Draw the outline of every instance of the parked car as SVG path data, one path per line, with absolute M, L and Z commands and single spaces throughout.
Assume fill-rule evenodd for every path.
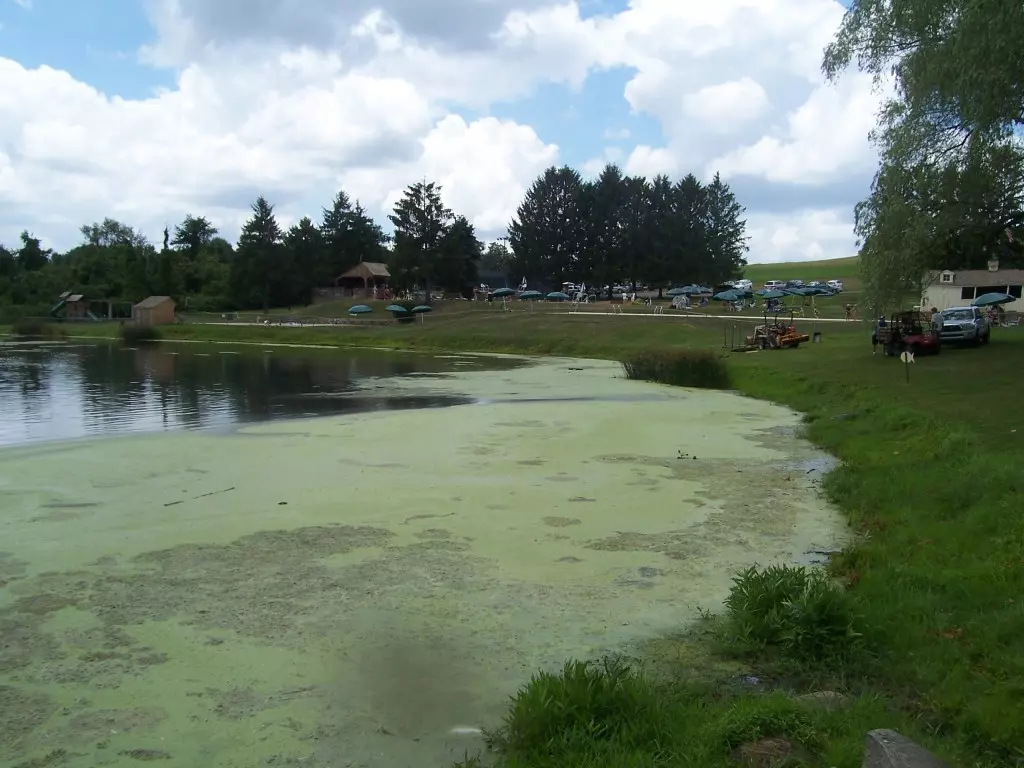
M 801 288 L 805 286 L 804 280 L 796 279 L 791 280 L 787 281 L 787 287 L 797 288 Z
M 736 279 L 738 280 L 729 281 L 727 284 L 735 288 L 742 290 L 752 290 L 753 284 L 749 279 Z
M 778 280 L 769 280 L 764 283 L 764 290 L 778 290 L 786 288 L 786 282 Z
M 990 323 L 980 308 L 971 306 L 949 308 L 942 311 L 943 323 L 941 334 L 942 343 L 956 343 L 977 345 L 989 343 L 990 335 Z
M 836 292 L 841 292 L 844 290 L 842 281 L 837 279 L 832 280 L 828 280 L 825 285 L 832 290 Z

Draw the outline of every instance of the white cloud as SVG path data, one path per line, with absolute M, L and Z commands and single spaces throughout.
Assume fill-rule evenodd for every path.
M 232 234 L 257 193 L 279 202 L 283 219 L 316 212 L 342 184 L 374 211 L 382 213 L 408 183 L 426 177 L 444 184 L 446 201 L 491 237 L 504 227 L 534 176 L 547 165 L 572 159 L 588 174 L 607 162 L 623 162 L 626 172 L 643 174 L 723 171 L 722 175 L 810 185 L 832 184 L 875 163 L 865 138 L 877 104 L 864 79 L 851 75 L 837 89 L 821 85 L 820 56 L 844 12 L 836 0 L 720 0 L 714 4 L 677 0 L 631 0 L 625 10 L 585 18 L 572 0 L 437 0 L 445 14 L 416 0 L 355 0 L 347 4 L 269 0 L 258 3 L 154 0 L 151 8 L 158 38 L 141 52 L 144 61 L 174 68 L 175 86 L 145 99 L 112 98 L 62 72 L 45 67 L 30 70 L 0 57 L 0 240 L 12 238 L 26 225 L 66 248 L 81 222 L 118 215 L 154 234 L 185 212 L 206 213 Z M 624 91 L 607 97 L 659 121 L 665 144 L 609 147 L 587 163 L 526 125 L 489 117 L 491 105 L 528 96 L 541 82 L 580 87 L 592 72 L 619 68 L 631 73 Z M 847 255 L 853 245 L 847 216 L 825 210 L 765 216 L 750 206 L 754 259 L 786 251 L 786 237 L 796 238 L 793 255 Z M 626 143 L 631 131 L 583 117 L 592 140 Z M 467 108 L 476 119 L 457 116 Z
M 825 209 L 821 210 L 805 210 L 785 215 L 752 214 L 748 219 L 748 233 L 751 238 L 751 252 L 747 255 L 750 262 L 772 263 L 826 259 L 854 255 L 852 231 L 852 212 L 848 210 Z

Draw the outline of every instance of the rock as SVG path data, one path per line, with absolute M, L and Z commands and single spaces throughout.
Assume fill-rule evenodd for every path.
M 782 738 L 764 738 L 740 746 L 732 755 L 733 761 L 746 768 L 781 768 L 803 758 L 808 758 L 806 751 L 794 743 Z
M 852 705 L 853 701 L 850 697 L 838 692 L 826 690 L 804 694 L 796 697 L 796 701 L 820 709 L 830 711 L 836 711 L 846 709 Z
M 887 729 L 878 729 L 867 733 L 865 753 L 862 768 L 949 768 L 948 764 L 940 760 L 922 747 L 895 731 Z

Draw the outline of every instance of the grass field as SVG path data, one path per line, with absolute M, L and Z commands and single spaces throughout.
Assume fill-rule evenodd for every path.
M 783 644 L 753 648 L 728 642 L 729 614 L 659 645 L 657 668 L 670 674 L 653 679 L 618 668 L 590 670 L 571 664 L 561 676 L 540 676 L 512 702 L 505 728 L 496 737 L 500 764 L 510 768 L 589 768 L 724 767 L 738 746 L 771 736 L 802 745 L 807 753 L 796 765 L 859 768 L 864 733 L 871 728 L 896 728 L 956 765 L 992 768 L 1024 764 L 1024 482 L 1024 430 L 1018 428 L 1020 373 L 1024 368 L 1024 330 L 995 329 L 991 345 L 975 349 L 950 349 L 912 364 L 908 384 L 905 367 L 894 359 L 871 355 L 868 329 L 861 323 L 821 323 L 822 342 L 786 351 L 731 354 L 721 349 L 724 337 L 751 320 L 515 312 L 458 309 L 429 315 L 423 323 L 371 327 L 175 326 L 163 330 L 166 338 L 247 342 L 578 355 L 620 360 L 650 350 L 698 348 L 723 354 L 733 386 L 746 394 L 788 405 L 804 413 L 808 438 L 843 460 L 824 485 L 860 537 L 857 545 L 833 558 L 828 570 L 843 587 L 830 613 L 804 612 L 795 628 L 815 632 L 837 617 L 854 616 L 862 638 L 855 653 L 803 657 Z M 849 695 L 849 709 L 839 712 L 803 706 L 793 696 L 823 689 Z M 68 332 L 113 337 L 116 325 L 67 326 Z M 757 690 L 737 682 L 737 671 L 760 677 Z
M 801 279 L 807 282 L 814 280 L 824 281 L 834 279 L 843 280 L 846 291 L 858 291 L 860 287 L 859 257 L 844 258 L 805 262 L 792 262 L 773 264 L 751 264 L 744 269 L 744 276 L 759 287 L 767 280 L 782 280 Z

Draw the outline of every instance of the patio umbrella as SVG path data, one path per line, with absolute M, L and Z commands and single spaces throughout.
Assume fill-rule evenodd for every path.
M 972 301 L 972 305 L 979 307 L 1000 305 L 1016 301 L 1016 298 L 1008 294 L 1002 293 L 986 293 L 976 298 Z
M 714 294 L 712 298 L 716 301 L 733 302 L 739 301 L 745 298 L 744 292 L 734 289 L 730 289 Z
M 432 307 L 428 305 L 417 305 L 412 308 L 411 312 L 416 314 L 420 314 L 433 311 Z
M 369 313 L 373 311 L 371 307 L 362 303 L 361 305 L 355 305 L 348 310 L 349 314 L 353 315 Z
M 546 295 L 546 299 L 557 301 L 565 301 L 570 299 L 569 295 L 563 292 L 555 291 L 556 292 L 551 292 Z
M 672 298 L 682 295 L 687 295 L 689 287 L 679 287 L 677 288 L 673 288 L 669 290 L 665 293 L 666 296 Z
M 763 289 L 756 292 L 757 295 L 765 299 L 780 299 L 786 297 L 787 295 L 791 295 L 789 291 L 785 291 L 769 289 Z
M 534 290 L 528 290 L 519 294 L 519 300 L 534 300 L 538 299 L 543 298 L 544 294 L 542 292 Z
M 497 298 L 502 298 L 511 296 L 516 294 L 516 290 L 509 288 L 500 288 L 493 291 L 492 295 Z
M 386 307 L 386 311 L 389 311 L 398 314 L 403 314 L 410 311 L 403 306 L 395 304 L 391 304 Z

